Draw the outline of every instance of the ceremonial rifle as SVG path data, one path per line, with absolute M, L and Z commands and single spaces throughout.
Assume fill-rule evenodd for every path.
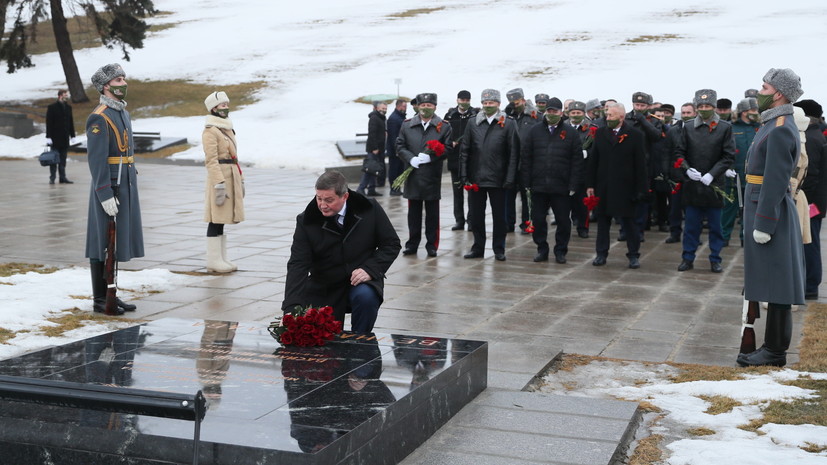
M 754 325 L 755 320 L 760 317 L 760 309 L 758 301 L 753 301 L 743 300 L 742 319 L 742 336 L 740 349 L 740 353 L 745 354 L 751 353 L 755 351 L 756 347 Z
M 107 246 L 105 250 L 104 271 L 104 277 L 107 287 L 105 305 L 105 315 L 117 315 L 117 270 L 116 247 L 117 225 L 116 216 L 110 216 L 107 231 Z M 115 193 L 114 198 L 117 199 L 117 187 L 112 188 Z

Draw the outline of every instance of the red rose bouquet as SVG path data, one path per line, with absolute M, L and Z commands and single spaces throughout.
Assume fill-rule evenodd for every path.
M 431 140 L 426 142 L 426 147 L 422 153 L 424 153 L 431 156 L 440 157 L 444 154 L 445 150 L 444 144 L 437 140 Z M 414 166 L 409 166 L 404 172 L 395 179 L 391 187 L 394 189 L 400 189 L 404 184 L 414 169 Z
M 297 306 L 294 310 L 287 312 L 281 317 L 276 319 L 269 325 L 268 330 L 273 338 L 283 345 L 296 345 L 301 347 L 312 346 L 321 346 L 342 331 L 342 323 L 334 319 L 332 307 L 328 306 L 318 308 Z

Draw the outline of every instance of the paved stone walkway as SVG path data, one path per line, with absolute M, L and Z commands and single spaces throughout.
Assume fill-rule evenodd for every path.
M 646 361 L 670 361 L 732 366 L 739 346 L 743 250 L 737 246 L 723 249 L 723 274 L 709 272 L 706 245 L 699 250 L 695 270 L 679 273 L 681 244 L 664 244 L 667 233 L 647 232 L 639 270 L 628 270 L 624 243 L 613 242 L 606 267 L 593 267 L 595 229 L 590 239 L 572 238 L 567 264 L 533 263 L 535 248 L 529 235 L 508 234 L 506 262 L 495 262 L 488 242 L 485 259 L 463 260 L 473 241 L 471 232 L 449 230 L 453 222 L 448 175 L 444 177 L 439 256 L 427 259 L 423 244 L 417 256 L 399 256 L 387 275 L 386 296 L 375 330 L 490 341 L 489 388 L 519 391 L 555 357 L 564 352 Z M 246 221 L 226 227 L 229 257 L 239 266 L 239 271 L 228 275 L 208 275 L 197 285 L 141 298 L 134 318 L 152 319 L 175 317 L 267 322 L 279 311 L 296 216 L 313 197 L 313 183 L 320 172 L 254 168 L 246 167 Z M 48 185 L 48 170 L 33 160 L 0 160 L 0 257 L 5 261 L 20 261 L 65 266 L 88 266 L 84 252 L 89 176 L 84 157 L 72 156 L 67 171 L 74 185 Z M 146 257 L 120 265 L 124 269 L 164 268 L 176 271 L 204 271 L 206 224 L 202 221 L 205 176 L 204 167 L 138 162 Z M 404 244 L 407 234 L 406 218 L 407 202 L 399 197 L 379 196 Z M 794 312 L 794 337 L 789 362 L 796 362 L 803 312 Z M 418 451 L 404 463 L 414 464 Z M 759 319 L 759 341 L 764 331 Z M 458 459 L 442 463 L 467 463 Z

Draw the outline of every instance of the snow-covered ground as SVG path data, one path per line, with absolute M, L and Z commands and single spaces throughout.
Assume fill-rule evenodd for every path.
M 0 278 L 0 328 L 20 333 L 5 344 L 0 344 L 0 360 L 45 347 L 59 345 L 135 324 L 129 321 L 92 323 L 66 333 L 61 337 L 48 337 L 37 331 L 39 327 L 53 325 L 45 319 L 60 316 L 66 310 L 76 308 L 80 310 L 91 311 L 92 306 L 89 268 L 72 267 L 47 274 L 32 272 Z M 119 297 L 126 301 L 146 295 L 151 291 L 165 291 L 186 286 L 199 278 L 175 273 L 161 269 L 149 269 L 138 271 L 118 271 Z
M 149 35 L 143 49 L 131 51 L 132 62 L 124 62 L 117 50 L 86 49 L 75 52 L 82 78 L 87 80 L 102 63 L 122 62 L 129 79 L 184 79 L 216 85 L 263 80 L 269 84 L 258 93 L 259 102 L 230 114 L 238 134 L 240 160 L 260 166 L 318 168 L 343 164 L 333 143 L 366 131 L 369 106 L 352 102 L 363 95 L 396 93 L 395 79 L 401 79 L 400 94 L 411 97 L 420 92 L 438 92 L 440 115 L 454 104 L 457 91 L 470 90 L 476 103 L 483 88 L 509 89 L 521 86 L 529 97 L 541 92 L 567 99 L 615 98 L 628 105 L 634 91 L 646 91 L 658 101 L 679 105 L 692 99 L 696 89 L 711 88 L 737 104 L 746 88 L 759 88 L 763 74 L 771 67 L 791 67 L 801 76 L 806 97 L 825 102 L 821 78 L 827 74 L 827 62 L 813 52 L 827 19 L 827 11 L 820 0 L 799 0 L 795 2 L 698 0 L 693 2 L 657 2 L 498 0 L 442 0 L 438 2 L 362 0 L 313 0 L 301 2 L 258 0 L 227 2 L 212 0 L 155 0 L 155 8 L 172 14 L 148 20 L 153 24 L 173 23 L 177 26 Z M 0 76 L 1 100 L 27 100 L 53 95 L 55 89 L 66 86 L 57 52 L 33 57 L 35 67 Z M 184 136 L 198 145 L 203 117 L 139 119 L 134 122 L 135 131 L 161 130 L 164 135 Z M 40 154 L 43 135 L 19 142 L 0 136 L 0 156 Z M 175 158 L 202 159 L 202 149 L 197 145 Z
M 802 377 L 827 380 L 826 373 L 807 373 L 786 369 L 762 375 L 744 375 L 743 379 L 728 381 L 699 381 L 676 383 L 669 380 L 670 375 L 677 374 L 678 369 L 669 365 L 597 360 L 569 371 L 558 371 L 546 377 L 542 391 L 555 394 L 591 397 L 605 397 L 636 401 L 647 401 L 662 410 L 648 417 L 646 427 L 651 433 L 663 435 L 667 453 L 663 463 L 670 465 L 715 465 L 727 463 L 742 465 L 773 465 L 782 464 L 827 465 L 827 452 L 813 453 L 801 449 L 813 445 L 827 448 L 827 427 L 812 425 L 792 425 L 768 424 L 761 427 L 758 434 L 737 428 L 763 416 L 760 409 L 772 400 L 787 400 L 812 398 L 813 391 L 782 383 Z M 704 412 L 711 406 L 702 396 L 723 396 L 741 403 L 729 412 L 715 415 Z M 686 431 L 693 428 L 705 428 L 715 432 L 711 436 L 693 436 Z

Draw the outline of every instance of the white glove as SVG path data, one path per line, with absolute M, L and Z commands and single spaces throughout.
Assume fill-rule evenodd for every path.
M 119 203 L 115 197 L 102 201 L 101 204 L 106 214 L 113 217 L 117 215 L 118 211 L 118 205 Z
M 222 206 L 225 202 L 227 197 L 226 192 L 225 183 L 219 183 L 214 186 L 215 202 L 217 206 Z
M 413 168 L 418 169 L 418 166 L 419 168 L 421 162 L 418 156 L 416 156 L 411 159 L 409 163 Z
M 694 181 L 700 181 L 702 176 L 700 172 L 693 168 L 689 168 L 686 173 L 689 178 Z
M 767 233 L 758 230 L 754 230 L 753 233 L 753 237 L 756 243 L 760 244 L 764 244 L 770 241 L 771 237 L 771 235 Z
M 75 144 L 77 140 L 76 137 L 71 137 L 70 140 L 70 145 L 74 145 Z
M 422 164 L 426 164 L 431 162 L 431 156 L 427 154 L 423 153 L 419 153 L 418 157 L 420 161 L 420 165 Z
M 53 143 L 52 139 L 47 137 L 46 140 L 46 144 L 48 145 L 52 145 Z
M 582 150 L 583 156 L 584 159 L 588 158 L 588 151 L 586 150 Z
M 570 189 L 569 194 L 570 197 L 574 195 L 575 193 L 575 191 L 571 190 Z
M 725 173 L 726 177 L 733 178 L 735 178 L 737 175 L 736 171 L 733 169 L 728 169 Z
M 704 185 L 709 186 L 714 179 L 712 175 L 709 173 L 707 173 L 702 176 L 700 180 Z

